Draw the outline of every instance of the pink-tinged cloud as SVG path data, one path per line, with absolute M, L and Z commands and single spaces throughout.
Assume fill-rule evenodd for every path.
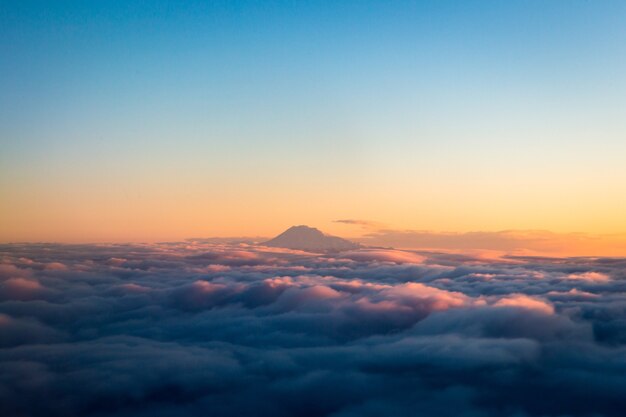
M 192 267 L 188 268 L 188 271 L 198 273 L 212 273 L 225 272 L 230 270 L 231 268 L 230 266 L 219 264 L 210 264 L 210 265 L 199 267 Z
M 0 277 L 10 278 L 11 277 L 27 277 L 31 275 L 31 273 L 28 269 L 24 269 L 20 268 L 15 265 L 7 263 L 2 263 L 0 266 Z
M 223 284 L 216 284 L 203 280 L 198 280 L 191 284 L 191 288 L 194 293 L 203 295 L 210 294 L 214 293 L 227 287 Z
M 574 288 L 568 291 L 551 291 L 546 294 L 548 296 L 553 297 L 576 298 L 581 299 L 588 298 L 588 299 L 601 297 L 600 295 L 585 291 L 584 291 L 578 289 Z
M 120 285 L 120 288 L 130 293 L 143 293 L 151 291 L 152 290 L 148 287 L 144 286 L 133 283 L 127 283 L 129 284 L 124 284 Z
M 278 298 L 276 302 L 279 307 L 289 310 L 305 307 L 320 307 L 329 308 L 333 307 L 326 302 L 330 300 L 338 300 L 342 298 L 342 293 L 324 285 L 317 285 L 303 288 L 292 286 L 287 288 Z
M 127 259 L 114 257 L 112 259 L 111 257 L 108 261 L 109 264 L 115 266 L 120 266 L 127 262 Z
M 361 249 L 363 250 L 345 252 L 341 254 L 341 258 L 346 258 L 360 262 L 379 262 L 402 263 L 406 263 L 421 264 L 425 259 L 425 257 L 412 252 L 399 250 L 385 249 Z
M 472 304 L 472 299 L 464 294 L 459 292 L 453 292 L 439 289 L 419 283 L 406 283 L 389 288 L 381 291 L 383 297 L 399 302 L 405 305 L 418 305 L 422 307 L 426 307 L 429 311 L 438 311 L 456 307 L 468 306 Z
M 45 265 L 45 269 L 47 270 L 54 271 L 64 271 L 68 270 L 68 268 L 65 264 L 58 262 L 50 262 Z
M 567 279 L 584 281 L 598 283 L 605 283 L 610 281 L 612 279 L 608 275 L 603 273 L 591 271 L 591 272 L 578 273 L 572 274 L 567 275 Z
M 536 298 L 521 294 L 514 294 L 500 299 L 494 303 L 494 306 L 499 307 L 511 307 L 520 308 L 537 311 L 548 315 L 554 314 L 554 307 L 546 301 Z
M 18 277 L 14 277 L 6 280 L 0 284 L 0 292 L 7 298 L 15 300 L 29 300 L 37 298 L 42 294 L 44 288 L 37 280 Z

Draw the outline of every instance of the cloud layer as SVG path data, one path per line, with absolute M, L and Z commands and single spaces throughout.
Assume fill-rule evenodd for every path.
M 513 257 L 494 259 L 464 255 L 372 249 L 325 255 L 234 243 L 199 240 L 147 245 L 0 245 L 0 415 L 60 416 L 75 415 L 114 416 L 415 416 L 621 416 L 626 408 L 626 258 L 553 258 Z

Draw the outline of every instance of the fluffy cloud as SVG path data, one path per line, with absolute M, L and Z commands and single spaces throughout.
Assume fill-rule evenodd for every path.
M 569 274 L 567 278 L 570 279 L 587 281 L 594 282 L 605 282 L 610 280 L 610 277 L 606 274 L 592 271 L 588 271 L 583 273 Z
M 626 406 L 626 260 L 619 258 L 579 258 L 491 257 L 384 249 L 365 249 L 326 255 L 256 246 L 247 242 L 195 240 L 151 245 L 0 245 L 0 415 L 44 416 L 89 415 L 100 416 L 379 416 L 621 416 Z
M 546 302 L 538 299 L 521 294 L 515 294 L 510 296 L 504 297 L 498 300 L 495 304 L 495 306 L 506 307 L 515 307 L 533 310 L 547 314 L 553 314 L 554 310 L 553 306 Z

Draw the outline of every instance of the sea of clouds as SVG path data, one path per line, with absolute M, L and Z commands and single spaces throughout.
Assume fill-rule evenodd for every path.
M 0 416 L 430 416 L 626 416 L 626 258 L 585 258 L 489 257 L 365 248 L 336 254 L 314 254 L 252 245 L 197 240 L 177 243 L 117 245 L 0 244 Z

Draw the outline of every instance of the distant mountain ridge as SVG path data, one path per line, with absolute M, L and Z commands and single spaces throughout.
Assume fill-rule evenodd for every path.
M 331 251 L 337 251 L 357 249 L 361 245 L 339 237 L 327 235 L 315 228 L 304 225 L 300 225 L 291 227 L 284 232 L 272 239 L 261 244 L 266 246 L 292 249 L 297 250 L 326 252 Z

